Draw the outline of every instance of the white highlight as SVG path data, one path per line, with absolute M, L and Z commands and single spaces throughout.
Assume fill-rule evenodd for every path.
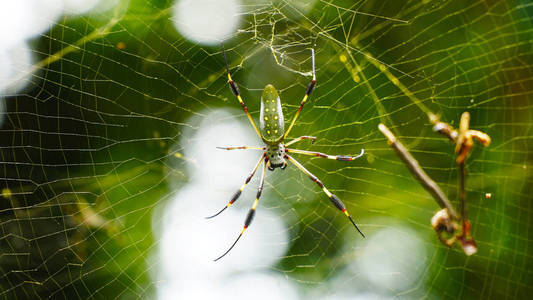
M 7 48 L 0 48 L 0 97 L 3 95 L 12 95 L 18 93 L 26 87 L 31 80 L 32 74 L 32 54 L 31 50 L 26 43 L 20 43 Z
M 5 48 L 21 42 L 29 38 L 32 38 L 44 32 L 49 30 L 52 25 L 57 21 L 62 11 L 62 0 L 18 0 L 16 1 L 0 1 L 0 38 L 1 44 L 0 48 Z
M 26 43 L 30 39 L 34 38 L 48 31 L 59 19 L 63 13 L 76 14 L 86 13 L 96 7 L 103 0 L 18 0 L 16 1 L 0 1 L 0 97 L 3 96 L 21 93 L 31 80 L 32 74 L 34 70 L 32 52 Z M 112 4 L 116 4 L 117 0 L 111 0 L 105 5 L 106 9 Z
M 170 166 L 169 171 L 182 170 L 185 163 L 187 169 L 186 176 L 190 182 L 179 188 L 179 192 L 153 215 L 153 228 L 160 246 L 157 254 L 160 268 L 155 275 L 157 284 L 157 299 L 272 299 L 271 295 L 278 295 L 275 299 L 298 299 L 295 290 L 285 277 L 267 270 L 284 255 L 289 244 L 287 229 L 279 216 L 261 206 L 269 195 L 265 189 L 256 213 L 256 217 L 239 242 L 228 255 L 216 262 L 212 261 L 225 252 L 241 232 L 247 212 L 255 198 L 261 168 L 234 205 L 215 218 L 209 219 L 203 218 L 217 212 L 224 207 L 246 178 L 263 152 L 256 150 L 219 150 L 215 146 L 230 146 L 253 145 L 261 143 L 243 117 L 242 122 L 237 121 L 227 111 L 215 111 L 204 116 L 201 121 L 196 120 L 188 121 L 195 129 L 186 130 L 180 143 L 173 148 L 182 158 L 171 155 L 166 163 Z
M 397 299 L 399 294 L 409 298 L 422 298 L 428 295 L 424 284 L 426 280 L 424 273 L 428 264 L 426 253 L 426 245 L 416 231 L 385 218 L 363 220 L 362 223 L 384 224 L 388 227 L 375 232 L 367 232 L 367 239 L 353 240 L 353 232 L 346 232 L 344 236 L 351 241 L 344 248 L 345 260 L 351 262 L 333 277 L 325 288 L 316 290 L 312 298 L 317 298 L 329 300 L 358 299 Z
M 5 109 L 5 100 L 1 95 L 0 97 L 0 128 L 1 128 L 4 122 L 6 116 Z
M 96 7 L 100 2 L 102 0 L 63 0 L 64 2 L 64 10 L 66 14 L 84 14 L 90 11 Z
M 259 158 L 261 154 L 261 150 L 230 150 L 232 151 L 218 149 L 215 147 L 236 146 L 242 146 L 246 145 L 255 146 L 259 146 L 263 143 L 254 136 L 254 131 L 248 123 L 242 124 L 233 120 L 231 115 L 227 112 L 223 111 L 218 111 L 209 114 L 200 122 L 200 130 L 192 137 L 184 138 L 182 142 L 185 156 L 194 158 L 195 164 L 187 164 L 187 173 L 192 180 L 200 182 L 217 190 L 228 189 L 228 185 L 241 187 L 240 186 Z
M 357 264 L 353 265 L 357 270 L 361 271 L 363 276 L 377 288 L 386 290 L 401 291 L 407 290 L 415 284 L 420 281 L 427 262 L 425 247 L 423 242 L 416 232 L 406 227 L 399 226 L 395 226 L 380 230 L 370 235 L 361 256 L 357 260 Z
M 173 9 L 174 17 L 174 24 L 176 28 L 185 38 L 198 43 L 209 45 L 217 44 L 224 40 L 235 32 L 240 19 L 240 2 L 237 0 L 178 0 Z

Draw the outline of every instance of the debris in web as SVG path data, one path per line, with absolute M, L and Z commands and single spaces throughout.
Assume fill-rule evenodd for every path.
M 466 203 L 466 192 L 465 188 L 466 178 L 466 169 L 465 162 L 474 144 L 474 139 L 480 142 L 483 146 L 487 147 L 491 144 L 491 139 L 489 135 L 481 131 L 469 129 L 470 115 L 467 111 L 462 113 L 458 130 L 454 129 L 451 125 L 440 121 L 438 117 L 433 114 L 429 114 L 430 121 L 434 124 L 434 130 L 448 137 L 452 142 L 456 144 L 455 151 L 457 155 L 456 161 L 459 167 L 459 196 L 461 204 L 462 226 L 462 232 L 457 238 L 463 250 L 467 255 L 471 255 L 477 252 L 477 247 L 470 230 L 470 223 L 467 216 Z
M 431 122 L 434 126 L 433 129 L 447 137 L 456 144 L 455 153 L 458 155 L 456 161 L 459 167 L 459 196 L 461 204 L 461 216 L 459 216 L 446 196 L 435 182 L 426 174 L 417 161 L 404 146 L 384 124 L 379 124 L 378 128 L 387 138 L 389 144 L 407 166 L 413 175 L 419 182 L 432 196 L 442 208 L 431 218 L 431 226 L 436 232 L 441 242 L 446 246 L 450 247 L 457 241 L 467 256 L 477 253 L 477 246 L 472 236 L 466 210 L 466 198 L 465 185 L 466 179 L 465 162 L 467 157 L 473 146 L 473 140 L 476 139 L 485 146 L 489 146 L 491 141 L 490 137 L 485 133 L 475 130 L 469 130 L 470 113 L 464 112 L 461 117 L 460 126 L 458 130 L 454 129 L 451 125 L 440 121 L 436 115 L 429 113 L 428 116 Z M 462 226 L 458 226 L 458 220 L 461 220 Z

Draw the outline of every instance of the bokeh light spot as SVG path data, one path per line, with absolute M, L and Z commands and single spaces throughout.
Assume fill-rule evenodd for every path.
M 30 77 L 32 76 L 32 54 L 31 50 L 26 43 L 19 43 L 21 44 L 14 45 L 8 48 L 0 48 L 0 96 L 5 95 L 10 95 L 18 93 L 26 87 L 30 81 Z
M 377 288 L 393 291 L 402 291 L 412 287 L 415 283 L 419 282 L 427 263 L 426 250 L 423 242 L 416 232 L 406 227 L 397 226 L 384 229 L 370 235 L 361 256 L 358 258 L 356 266 L 366 278 L 371 283 Z
M 217 44 L 224 40 L 234 33 L 240 20 L 240 2 L 236 0 L 179 0 L 174 6 L 174 24 L 178 31 L 186 38 L 194 42 L 209 45 Z

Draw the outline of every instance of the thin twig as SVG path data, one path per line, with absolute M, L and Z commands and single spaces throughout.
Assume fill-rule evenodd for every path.
M 461 204 L 461 213 L 463 220 L 467 220 L 466 206 L 465 203 L 466 196 L 465 187 L 465 163 L 463 162 L 459 164 L 459 176 L 460 180 L 459 185 L 459 196 Z
M 458 220 L 459 216 L 446 196 L 439 187 L 425 172 L 420 166 L 418 162 L 409 152 L 401 142 L 399 142 L 392 132 L 383 124 L 379 124 L 378 128 L 387 138 L 389 144 L 395 151 L 398 155 L 405 163 L 413 175 L 420 183 L 433 197 L 439 205 L 439 206 L 448 210 L 448 212 L 452 219 Z

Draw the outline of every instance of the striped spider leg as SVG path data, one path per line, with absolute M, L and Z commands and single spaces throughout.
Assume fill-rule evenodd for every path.
M 343 202 L 335 195 L 331 193 L 317 177 L 310 172 L 302 165 L 288 154 L 286 154 L 286 158 L 301 171 L 305 174 L 314 182 L 320 187 L 329 198 L 331 202 L 335 205 L 335 207 L 345 214 L 349 220 L 353 225 L 358 232 L 364 237 L 365 236 L 356 224 L 347 210 Z
M 263 162 L 263 166 L 262 171 L 260 182 L 257 192 L 255 201 L 254 201 L 252 206 L 248 213 L 244 223 L 243 229 L 237 238 L 227 251 L 219 257 L 213 261 L 217 261 L 223 257 L 230 252 L 242 236 L 245 231 L 250 225 L 255 215 L 255 211 L 259 202 L 262 192 L 267 164 L 268 159 L 263 154 L 259 163 Z M 251 174 L 250 178 L 254 175 Z M 258 164 L 254 172 L 256 171 Z M 240 190 L 238 193 L 240 194 Z
M 286 138 L 294 125 L 304 106 L 314 88 L 316 84 L 315 63 L 314 49 L 311 49 L 312 55 L 312 79 L 310 83 L 308 85 L 306 89 L 305 94 L 297 111 L 294 117 L 287 130 L 283 135 L 283 139 Z
M 240 196 L 244 189 L 253 177 L 255 174 L 258 168 L 261 163 L 265 159 L 265 155 L 263 154 L 257 163 L 252 171 L 246 179 L 245 182 L 240 188 L 232 197 L 230 201 L 221 210 L 215 214 L 205 218 L 208 219 L 213 218 L 217 216 L 234 203 Z M 222 149 L 226 149 L 230 150 L 235 149 L 248 149 L 250 148 L 236 147 L 232 147 L 224 148 L 218 147 L 216 148 Z
M 305 139 L 311 139 L 313 144 L 316 140 L 316 137 L 312 136 L 301 136 L 289 142 L 284 145 L 286 147 L 298 142 L 299 142 Z
M 246 115 L 254 129 L 260 138 L 262 137 L 260 132 L 259 131 L 246 106 L 242 99 L 237 83 L 233 81 L 229 71 L 229 66 L 227 60 L 226 54 L 223 43 L 221 43 L 223 55 L 224 55 L 225 64 L 227 73 L 228 83 L 230 86 L 232 92 L 237 98 Z
M 285 148 L 285 152 L 289 153 L 293 153 L 312 156 L 320 157 L 334 160 L 345 161 L 352 161 L 364 155 L 364 149 L 361 149 L 361 153 L 356 156 L 336 155 L 330 155 L 319 152 L 309 151 L 305 150 L 293 149 Z

